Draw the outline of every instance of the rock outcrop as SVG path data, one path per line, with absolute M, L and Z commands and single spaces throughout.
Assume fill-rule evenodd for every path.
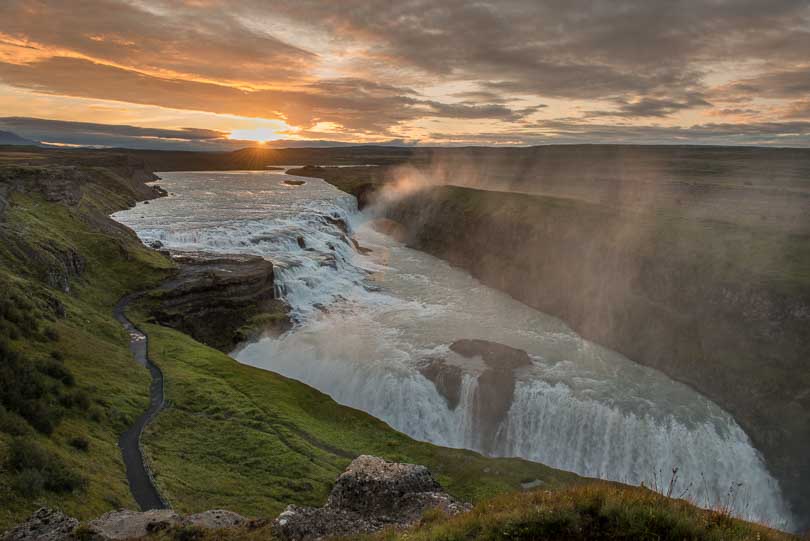
M 377 457 L 363 455 L 355 459 L 338 478 L 324 507 L 308 508 L 291 505 L 272 522 L 273 536 L 292 541 L 320 539 L 325 537 L 350 536 L 375 532 L 387 527 L 404 528 L 417 524 L 426 511 L 437 509 L 450 516 L 468 511 L 472 505 L 460 502 L 447 494 L 424 466 L 390 462 Z M 58 511 L 42 507 L 25 522 L 1 535 L 0 541 L 111 541 L 147 538 L 164 531 L 179 532 L 185 528 L 215 530 L 223 530 L 239 528 L 250 530 L 267 527 L 268 521 L 257 519 L 248 519 L 236 513 L 219 509 L 183 516 L 171 510 L 153 510 L 142 512 L 123 510 L 109 512 L 80 526 L 79 521 Z
M 27 521 L 8 531 L 0 537 L 0 541 L 111 541 L 140 539 L 165 530 L 187 527 L 196 529 L 215 530 L 263 525 L 264 521 L 254 521 L 227 510 L 211 510 L 186 516 L 182 516 L 171 510 L 151 510 L 142 512 L 126 510 L 121 510 L 109 512 L 81 526 L 78 520 L 56 510 L 41 507 Z
M 43 507 L 37 510 L 28 520 L 9 530 L 0 537 L 1 541 L 63 541 L 69 538 L 79 524 L 78 520 L 68 516 L 60 511 Z
M 179 265 L 179 273 L 150 295 L 152 317 L 159 323 L 179 330 L 212 347 L 227 350 L 239 342 L 248 339 L 251 332 L 271 327 L 282 329 L 289 324 L 286 305 L 275 296 L 273 263 L 261 257 L 249 255 L 218 255 L 203 253 L 177 253 L 172 257 Z
M 181 525 L 183 521 L 181 516 L 170 510 L 152 510 L 141 512 L 126 510 L 121 510 L 107 513 L 88 523 L 86 530 L 91 533 L 95 541 L 121 540 L 142 538 L 151 533 Z
M 284 539 L 292 541 L 318 539 L 334 536 L 348 536 L 374 532 L 386 527 L 404 528 L 417 523 L 425 511 L 437 508 L 450 516 L 469 510 L 470 505 L 459 502 L 446 493 L 425 467 L 416 465 L 389 462 L 381 458 L 363 455 L 355 459 L 338 479 L 324 507 L 316 508 L 289 506 L 273 523 L 275 533 Z
M 487 453 L 494 449 L 498 431 L 512 404 L 515 389 L 516 371 L 531 364 L 531 360 L 525 351 L 494 342 L 475 339 L 462 339 L 451 344 L 450 350 L 460 356 L 465 366 L 449 362 L 449 359 L 431 358 L 419 371 L 426 377 L 433 382 L 437 390 L 447 401 L 449 407 L 454 410 L 460 402 L 463 378 L 465 371 L 477 378 L 477 385 L 473 399 L 473 417 L 476 427 L 477 448 Z M 475 359 L 480 362 L 480 366 L 471 366 L 465 361 Z

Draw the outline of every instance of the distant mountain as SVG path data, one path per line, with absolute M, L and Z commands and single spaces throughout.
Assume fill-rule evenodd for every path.
M 14 133 L 6 131 L 0 131 L 0 145 L 29 145 L 40 146 L 39 142 L 32 141 L 19 136 Z

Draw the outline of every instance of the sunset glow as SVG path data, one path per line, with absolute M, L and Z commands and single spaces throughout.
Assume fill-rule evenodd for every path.
M 239 140 L 254 141 L 260 143 L 264 143 L 281 139 L 282 137 L 275 129 L 263 127 L 265 128 L 241 129 L 234 130 L 229 134 L 228 138 L 234 140 Z
M 88 0 L 77 10 L 71 1 L 10 1 L 0 3 L 0 128 L 31 139 L 73 144 L 96 144 L 101 133 L 114 145 L 199 149 L 224 149 L 289 139 L 348 142 L 442 145 L 522 145 L 568 143 L 670 143 L 810 146 L 810 3 L 778 1 L 746 4 L 699 2 L 687 10 L 672 2 L 632 2 L 620 8 L 572 1 L 563 5 L 522 0 L 501 2 L 393 3 L 386 2 L 320 3 L 202 2 Z M 115 110 L 98 126 L 98 109 Z M 82 122 L 72 127 L 50 121 Z M 264 123 L 281 123 L 279 130 Z

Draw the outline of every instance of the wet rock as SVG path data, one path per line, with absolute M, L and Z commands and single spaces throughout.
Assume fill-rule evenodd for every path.
M 442 359 L 430 359 L 427 365 L 423 366 L 420 371 L 424 376 L 433 382 L 438 392 L 444 397 L 447 402 L 449 409 L 455 410 L 460 400 L 461 387 L 463 372 L 461 367 L 446 364 Z
M 159 240 L 154 240 L 149 243 L 149 247 L 156 250 L 160 250 L 160 249 L 164 248 L 164 244 Z
M 284 185 L 295 186 L 299 186 L 303 185 L 307 182 L 306 181 L 294 180 L 286 180 L 287 179 L 283 180 Z
M 318 539 L 329 536 L 346 536 L 373 532 L 389 526 L 404 528 L 417 522 L 425 511 L 438 507 L 450 516 L 469 510 L 471 505 L 459 502 L 447 494 L 424 466 L 389 462 L 377 457 L 364 455 L 355 459 L 339 477 L 325 506 L 321 508 L 307 508 L 290 505 L 274 522 L 274 532 L 285 539 L 294 540 Z
M 347 223 L 342 218 L 335 216 L 324 216 L 323 219 L 328 223 L 333 226 L 338 228 L 344 235 L 348 236 L 349 232 L 349 228 Z
M 467 358 L 478 356 L 490 367 L 495 370 L 510 370 L 530 365 L 531 361 L 528 355 L 525 351 L 498 343 L 484 340 L 472 339 L 461 339 L 451 344 L 450 349 L 455 352 Z
M 373 252 L 373 250 L 361 246 L 356 239 L 352 237 L 350 240 L 356 251 L 362 255 L 368 255 L 368 254 Z
M 298 246 L 302 249 L 306 249 L 306 242 L 303 236 L 298 236 L 297 239 Z
M 27 520 L 21 524 L 7 531 L 0 537 L 1 541 L 61 541 L 68 539 L 79 523 L 77 519 L 70 517 L 59 511 L 44 507 L 39 509 Z
M 451 344 L 450 350 L 465 359 L 480 359 L 477 366 L 473 365 L 469 367 L 470 373 L 477 373 L 477 384 L 472 404 L 472 415 L 476 428 L 477 448 L 486 453 L 494 451 L 497 443 L 498 432 L 512 404 L 515 387 L 515 372 L 531 364 L 531 360 L 525 351 L 494 342 L 471 339 L 462 339 Z M 446 400 L 450 409 L 455 409 L 460 402 L 463 377 L 465 367 L 448 362 L 447 359 L 429 359 L 420 371 L 424 376 L 433 382 L 437 390 Z
M 174 526 L 182 525 L 182 519 L 178 514 L 170 510 L 153 510 L 142 512 L 126 510 L 121 510 L 107 513 L 89 523 L 86 528 L 95 535 L 95 539 L 99 541 L 135 539 L 141 538 L 149 534 L 167 529 Z

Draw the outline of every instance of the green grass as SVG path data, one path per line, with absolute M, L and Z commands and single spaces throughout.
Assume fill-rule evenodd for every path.
M 376 534 L 344 538 L 368 541 L 467 541 L 471 540 L 492 541 L 570 541 L 603 540 L 628 541 L 786 541 L 798 538 L 765 527 L 731 518 L 724 510 L 702 510 L 685 501 L 666 498 L 649 490 L 599 482 L 551 491 L 542 490 L 501 495 L 478 503 L 471 512 L 449 518 L 438 510 L 429 510 L 424 513 L 419 523 L 406 530 L 385 530 Z M 189 527 L 164 530 L 149 537 L 152 541 L 253 541 L 274 539 L 271 524 L 225 530 L 210 531 Z
M 392 540 L 407 539 L 413 541 L 431 540 L 456 541 L 475 539 L 484 541 L 553 540 L 644 540 L 667 541 L 700 540 L 712 541 L 731 540 L 766 540 L 793 539 L 791 536 L 756 525 L 733 519 L 724 511 L 703 511 L 682 500 L 672 500 L 645 489 L 615 486 L 601 483 L 565 489 L 557 492 L 539 491 L 501 496 L 477 506 L 472 512 L 449 519 L 438 513 L 431 513 L 425 516 L 419 528 L 405 532 L 385 532 L 367 539 Z
M 46 201 L 38 195 L 14 194 L 5 222 L 0 223 L 0 283 L 6 296 L 23 299 L 31 317 L 29 334 L 14 332 L 8 322 L 3 323 L 6 343 L 25 363 L 37 368 L 48 362 L 60 369 L 50 374 L 68 373 L 72 384 L 67 385 L 48 375 L 44 376 L 45 394 L 39 399 L 50 407 L 56 424 L 51 434 L 19 422 L 0 426 L 0 530 L 20 521 L 41 505 L 58 507 L 75 516 L 88 519 L 118 506 L 135 507 L 126 480 L 117 442 L 119 434 L 145 409 L 148 399 L 149 374 L 131 360 L 127 335 L 112 316 L 112 307 L 122 294 L 155 284 L 171 266 L 170 261 L 143 247 L 132 233 L 111 226 L 105 215 L 114 208 L 123 208 L 131 198 L 118 189 L 118 181 L 105 173 L 95 176 L 99 185 L 88 185 L 80 204 L 72 207 Z M 82 256 L 84 272 L 69 277 L 70 292 L 46 285 L 47 274 L 59 271 L 61 258 L 70 253 Z M 81 482 L 71 485 L 44 482 L 44 488 L 25 489 L 36 484 L 37 475 L 52 478 L 76 474 Z M 24 444 L 42 459 L 14 467 L 14 449 Z M 79 449 L 74 442 L 86 441 L 87 449 Z
M 171 406 L 148 427 L 143 441 L 162 491 L 177 510 L 187 512 L 223 507 L 251 516 L 273 516 L 289 504 L 322 505 L 336 477 L 356 455 L 373 454 L 393 460 L 427 465 L 447 489 L 460 498 L 474 501 L 519 488 L 521 481 L 542 480 L 549 488 L 580 481 L 578 476 L 519 459 L 490 459 L 469 451 L 443 448 L 411 439 L 365 413 L 336 404 L 330 397 L 301 383 L 267 371 L 239 364 L 223 353 L 200 344 L 174 330 L 144 323 L 142 314 L 132 316 L 140 320 L 150 339 L 150 357 L 161 367 L 167 380 L 166 393 Z

